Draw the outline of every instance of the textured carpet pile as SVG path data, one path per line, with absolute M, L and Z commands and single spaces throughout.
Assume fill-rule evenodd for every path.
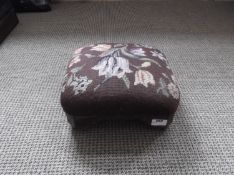
M 18 14 L 20 23 L 11 34 L 0 46 L 0 174 L 135 174 L 234 174 L 234 11 L 234 3 L 219 3 L 215 4 L 206 2 L 194 3 L 152 2 L 99 2 L 77 3 L 64 3 L 54 4 L 51 13 L 30 13 Z M 165 132 L 152 130 L 137 122 L 105 122 L 91 128 L 86 128 L 73 132 L 65 117 L 59 102 L 60 88 L 67 63 L 75 49 L 81 46 L 97 42 L 140 43 L 158 48 L 166 54 L 179 83 L 181 92 L 181 102 L 172 125 Z

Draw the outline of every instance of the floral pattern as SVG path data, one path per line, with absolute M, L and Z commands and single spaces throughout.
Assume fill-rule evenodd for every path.
M 174 75 L 171 75 L 171 78 L 174 83 L 177 83 L 177 81 Z
M 171 94 L 174 99 L 179 99 L 179 91 L 177 87 L 174 83 L 169 83 L 167 86 L 170 94 Z
M 151 63 L 149 62 L 145 62 L 141 64 L 141 67 L 147 67 L 151 66 Z
M 71 67 L 75 64 L 81 61 L 80 56 L 81 55 L 78 55 L 70 62 L 69 67 Z
M 159 58 L 161 60 L 166 62 L 167 61 L 164 55 L 161 53 L 155 50 L 156 51 L 151 51 L 152 55 L 153 56 Z
M 142 84 L 143 85 L 146 87 L 148 87 L 148 84 L 155 85 L 155 81 L 153 76 L 150 72 L 143 70 L 138 70 L 137 72 L 136 70 L 135 76 L 135 80 L 134 85 Z
M 141 86 L 145 88 L 150 88 L 155 91 L 156 94 L 161 94 L 167 98 L 172 97 L 175 99 L 179 99 L 179 92 L 174 75 L 167 71 L 170 67 L 164 62 L 168 63 L 165 57 L 161 52 L 150 47 L 146 47 L 141 45 L 127 44 L 98 44 L 87 47 L 84 52 L 83 50 L 84 48 L 77 49 L 74 54 L 73 58 L 70 62 L 68 68 L 70 73 L 66 73 L 65 82 L 62 90 L 64 91 L 67 87 L 71 87 L 75 95 L 79 95 L 83 93 L 90 87 L 94 92 L 101 88 L 103 84 L 107 83 L 109 79 L 115 77 L 121 80 L 124 84 L 127 89 L 135 88 L 133 86 Z M 101 81 L 101 79 L 97 82 L 92 80 L 88 76 L 81 73 L 86 64 L 81 65 L 81 56 L 87 59 L 92 59 L 93 65 L 86 67 L 86 70 L 89 69 L 97 72 L 98 77 L 104 77 Z M 94 84 L 91 87 L 90 84 Z
M 131 53 L 138 56 L 146 56 L 145 53 L 145 51 L 141 48 L 137 48 L 139 49 L 135 49 L 131 50 Z
M 62 92 L 64 92 L 66 87 L 72 87 L 73 90 L 75 95 L 79 94 L 83 94 L 81 93 L 85 92 L 89 85 L 90 84 L 94 81 L 92 80 L 90 80 L 86 77 L 88 76 L 79 76 L 79 79 L 76 75 L 84 66 L 84 65 L 82 66 L 73 68 L 70 72 L 71 72 L 71 73 L 70 77 L 68 73 L 65 75 L 65 79 L 64 83 L 65 82 L 62 88 Z
M 86 77 L 88 76 L 80 76 L 79 78 L 75 77 L 75 78 L 70 84 L 70 86 L 73 86 L 73 90 L 75 93 L 75 95 L 80 94 L 86 91 L 87 88 L 89 84 L 91 84 L 93 80 L 90 80 Z
M 80 54 L 83 49 L 84 48 L 79 48 L 75 50 L 74 54 Z
M 112 76 L 117 76 L 118 78 L 122 78 L 125 74 L 126 73 L 130 73 L 132 72 L 129 67 L 129 61 L 127 59 L 120 57 L 116 57 L 110 56 L 112 57 L 107 57 L 101 60 L 98 64 L 91 68 L 94 70 L 98 70 L 99 72 L 99 76 L 105 76 L 107 78 L 114 77 Z
M 159 95 L 161 92 L 164 96 L 169 97 L 170 95 L 168 91 L 166 81 L 165 82 L 164 78 L 160 78 L 159 83 L 160 85 L 158 89 L 157 88 L 157 92 Z
M 105 44 L 98 44 L 98 45 L 91 48 L 91 50 L 103 52 L 109 50 L 111 47 L 111 45 Z
M 73 58 L 70 62 L 70 64 L 68 66 L 69 68 L 73 66 L 75 64 L 81 61 L 80 57 L 81 55 L 81 51 L 82 53 L 83 48 L 78 48 L 80 49 L 75 50 Z

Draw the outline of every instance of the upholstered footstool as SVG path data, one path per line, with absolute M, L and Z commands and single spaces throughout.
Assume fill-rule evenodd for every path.
M 167 62 L 165 55 L 156 49 L 138 44 L 126 44 L 104 43 L 102 44 L 96 44 L 77 49 L 74 53 L 72 60 L 69 62 L 62 87 L 61 98 L 61 104 L 67 116 L 69 123 L 75 128 L 77 125 L 85 123 L 92 123 L 100 120 L 113 119 L 139 120 L 147 123 L 152 126 L 159 127 L 165 127 L 171 123 L 179 103 L 179 90 L 174 76 Z

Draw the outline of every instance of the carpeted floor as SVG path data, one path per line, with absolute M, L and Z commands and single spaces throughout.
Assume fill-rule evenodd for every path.
M 103 3 L 99 2 L 81 3 L 61 3 L 53 5 L 53 11 L 46 13 L 31 13 L 19 14 L 20 24 L 0 46 L 0 174 L 128 174 L 234 174 L 234 3 L 221 3 L 215 4 L 204 2 L 197 3 L 151 2 L 146 2 L 114 2 Z M 155 47 L 163 51 L 167 56 L 170 64 L 179 82 L 181 93 L 181 103 L 172 125 L 165 131 L 156 131 L 134 122 L 104 122 L 97 126 L 72 132 L 71 128 L 66 119 L 59 102 L 60 88 L 67 62 L 71 57 L 71 53 L 78 47 L 95 42 L 104 42 L 102 41 L 119 42 L 130 42 L 141 43 Z

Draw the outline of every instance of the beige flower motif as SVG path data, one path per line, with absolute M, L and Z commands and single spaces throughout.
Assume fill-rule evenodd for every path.
M 71 67 L 75 64 L 81 61 L 80 59 L 80 55 L 77 55 L 70 63 L 68 67 L 70 68 Z
M 91 48 L 91 50 L 103 52 L 108 50 L 111 49 L 111 45 L 103 44 L 98 44 L 98 45 Z
M 174 99 L 179 99 L 179 90 L 177 86 L 173 83 L 169 83 L 167 87 L 169 92 L 172 96 Z
M 135 76 L 135 80 L 134 85 L 142 84 L 143 85 L 146 87 L 148 87 L 148 84 L 155 85 L 155 81 L 153 76 L 150 72 L 143 70 L 138 70 L 137 72 L 136 70 Z

